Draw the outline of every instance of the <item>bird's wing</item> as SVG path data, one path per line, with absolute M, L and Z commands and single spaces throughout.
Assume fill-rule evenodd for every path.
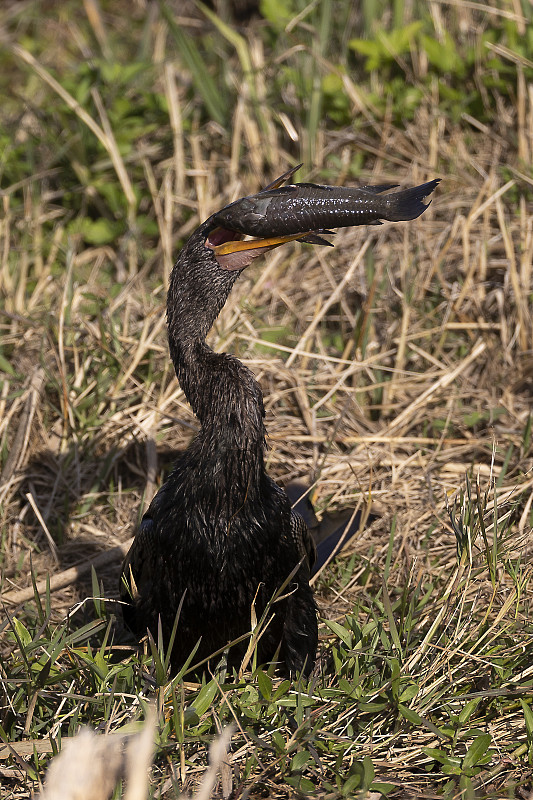
M 303 518 L 300 514 L 291 512 L 291 528 L 290 535 L 296 545 L 297 550 L 301 558 L 303 558 L 310 573 L 316 561 L 316 547 L 307 525 Z
M 316 574 L 336 551 L 340 552 L 347 542 L 353 538 L 360 530 L 362 522 L 362 513 L 353 509 L 345 509 L 339 512 L 325 512 L 321 521 L 319 522 L 314 512 L 313 506 L 309 498 L 309 487 L 305 482 L 296 480 L 291 482 L 285 487 L 293 508 L 293 515 L 303 520 L 307 528 L 307 535 L 311 540 L 316 557 L 311 564 L 311 575 Z M 371 522 L 375 515 L 368 515 L 364 522 Z
M 309 496 L 310 492 L 310 488 L 309 484 L 302 480 L 291 480 L 285 487 L 285 491 L 289 498 L 293 512 L 301 516 L 304 520 L 309 529 L 319 526 L 319 522 L 315 514 L 313 506 Z
M 361 530 L 362 518 L 361 510 L 356 512 L 352 509 L 347 509 L 334 513 L 326 512 L 317 528 L 313 528 L 310 532 L 316 547 L 317 557 L 311 574 L 316 574 L 330 558 L 334 554 L 341 551 L 346 544 Z

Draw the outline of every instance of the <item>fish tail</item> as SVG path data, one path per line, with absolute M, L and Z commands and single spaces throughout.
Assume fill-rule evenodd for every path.
M 403 221 L 415 219 L 421 215 L 426 210 L 429 203 L 424 203 L 424 200 L 433 192 L 440 180 L 441 179 L 435 179 L 424 184 L 395 193 L 383 198 L 386 202 L 387 206 L 387 214 L 383 218 L 389 221 Z

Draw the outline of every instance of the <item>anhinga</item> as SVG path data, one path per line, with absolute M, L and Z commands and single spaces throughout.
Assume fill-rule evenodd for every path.
M 266 474 L 263 392 L 251 371 L 232 355 L 213 352 L 204 340 L 242 270 L 256 257 L 291 240 L 328 244 L 321 236 L 329 228 L 415 219 L 427 209 L 424 200 L 435 190 L 438 180 L 398 192 L 380 194 L 398 185 L 367 186 L 355 188 L 286 183 L 298 166 L 254 196 L 242 198 L 212 215 L 192 234 L 180 253 L 171 274 L 167 305 L 169 351 L 179 382 L 202 427 L 148 507 L 122 569 L 121 589 L 126 624 L 141 638 L 148 629 L 157 638 L 159 620 L 165 643 L 169 640 L 179 609 L 179 618 L 172 653 L 172 667 L 179 670 L 200 640 L 194 659 L 196 664 L 250 631 L 252 606 L 258 621 L 269 602 L 284 587 L 269 612 L 273 616 L 257 644 L 260 664 L 276 659 L 285 674 L 309 673 L 313 666 L 317 647 L 317 610 L 309 582 L 315 556 L 313 540 L 301 516 L 292 512 L 288 495 Z M 238 665 L 247 643 L 230 649 L 230 664 Z

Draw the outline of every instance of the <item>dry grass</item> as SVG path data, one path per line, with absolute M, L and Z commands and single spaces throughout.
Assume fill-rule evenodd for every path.
M 445 780 L 424 771 L 431 758 L 422 748 L 442 746 L 435 718 L 461 713 L 451 700 L 465 686 L 464 702 L 487 703 L 493 690 L 501 705 L 484 720 L 496 754 L 474 790 L 485 796 L 516 784 L 530 786 L 525 718 L 517 697 L 531 705 L 533 639 L 529 621 L 533 459 L 531 436 L 533 322 L 531 307 L 533 256 L 532 180 L 526 169 L 533 159 L 533 91 L 518 63 L 515 104 L 502 102 L 493 126 L 443 116 L 428 97 L 402 129 L 379 118 L 347 73 L 342 80 L 354 114 L 369 120 L 365 129 L 319 130 L 313 143 L 314 161 L 298 178 L 349 182 L 354 151 L 363 157 L 361 181 L 417 183 L 438 175 L 443 178 L 430 209 L 415 223 L 337 232 L 332 251 L 294 244 L 243 275 L 209 337 L 213 348 L 237 353 L 261 380 L 267 411 L 269 472 L 282 483 L 299 476 L 313 483 L 312 498 L 318 510 L 350 506 L 370 499 L 379 516 L 317 584 L 320 608 L 333 627 L 322 626 L 323 645 L 336 669 L 316 679 L 313 730 L 335 742 L 345 741 L 343 770 L 369 755 L 380 781 L 394 784 L 393 796 L 434 796 Z M 124 157 L 97 89 L 91 89 L 98 118 L 90 118 L 52 74 L 52 59 L 34 56 L 20 42 L 11 49 L 13 75 L 29 65 L 35 94 L 12 135 L 21 143 L 40 126 L 39 103 L 57 95 L 105 148 L 106 166 L 126 198 L 127 233 L 114 241 L 92 246 L 72 232 L 70 208 L 45 157 L 19 185 L 4 186 L 0 227 L 0 365 L 3 369 L 0 397 L 0 516 L 5 607 L 32 579 L 51 576 L 130 540 L 140 514 L 168 470 L 174 453 L 185 447 L 198 426 L 168 363 L 164 318 L 165 289 L 177 246 L 212 210 L 265 184 L 292 165 L 306 134 L 269 104 L 266 82 L 274 66 L 257 31 L 249 29 L 246 52 L 254 72 L 242 85 L 228 135 L 215 124 L 198 124 L 184 103 L 180 63 L 162 17 L 147 27 L 153 46 L 153 87 L 167 103 L 169 150 L 145 137 Z M 369 629 L 378 606 L 399 656 L 401 679 L 418 687 L 407 701 L 412 727 L 394 725 L 380 707 L 351 710 L 342 680 L 358 649 L 355 638 L 345 643 L 343 667 L 331 656 L 346 614 L 369 630 L 366 655 L 380 652 Z M 271 728 L 250 734 L 240 719 L 232 756 L 234 797 L 245 797 L 254 785 L 281 798 L 296 790 L 278 780 L 281 758 L 271 746 Z M 168 741 L 153 780 L 171 794 L 176 783 L 189 787 L 205 769 L 205 737 L 179 744 L 173 766 Z M 51 620 L 57 623 L 95 588 L 82 577 L 52 593 Z M 415 596 L 417 645 L 404 648 L 404 629 L 395 630 L 402 596 L 408 606 Z M 97 569 L 107 599 L 117 597 L 119 559 Z M 139 712 L 139 697 L 119 700 L 111 729 Z M 93 34 L 104 48 L 106 31 L 96 5 L 85 3 Z M 2 680 L 8 679 L 13 641 L 4 624 Z M 158 231 L 143 237 L 135 219 L 141 206 Z M 228 689 L 215 716 L 235 708 L 237 690 Z M 144 200 L 140 207 L 129 175 L 143 175 Z M 288 754 L 301 727 L 283 729 Z M 160 690 L 160 715 L 165 701 L 188 688 Z M 85 35 L 72 19 L 61 37 Z M 26 767 L 15 762 L 1 774 L 22 774 Z M 22 740 L 32 731 L 28 717 L 19 724 Z M 325 755 L 309 771 L 330 768 Z M 20 797 L 28 792 L 21 783 L 10 795 Z M 92 187 L 79 183 L 90 202 Z

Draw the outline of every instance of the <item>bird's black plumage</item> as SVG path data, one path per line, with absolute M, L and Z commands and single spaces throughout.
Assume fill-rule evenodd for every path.
M 295 238 L 320 243 L 324 228 L 414 218 L 426 209 L 422 200 L 432 192 L 438 181 L 388 195 L 380 195 L 390 185 L 352 189 L 301 184 L 280 186 L 293 170 L 255 196 L 244 198 L 214 214 L 195 231 L 181 251 L 171 274 L 167 305 L 169 350 L 179 382 L 202 428 L 178 462 L 148 508 L 123 566 L 121 589 L 126 624 L 140 637 L 149 629 L 155 637 L 159 619 L 167 643 L 179 608 L 180 614 L 172 655 L 173 669 L 181 667 L 200 640 L 193 662 L 197 663 L 252 629 L 252 609 L 259 620 L 269 602 L 292 576 L 271 608 L 271 619 L 258 642 L 258 660 L 265 663 L 277 657 L 284 673 L 311 672 L 317 648 L 317 609 L 309 583 L 316 552 L 307 526 L 298 514 L 292 513 L 288 495 L 267 476 L 264 465 L 265 441 L 263 394 L 251 371 L 232 355 L 213 353 L 204 340 L 240 273 L 254 257 Z M 237 665 L 247 646 L 245 642 L 230 651 L 230 663 Z M 241 241 L 243 234 L 262 237 L 251 242 Z

